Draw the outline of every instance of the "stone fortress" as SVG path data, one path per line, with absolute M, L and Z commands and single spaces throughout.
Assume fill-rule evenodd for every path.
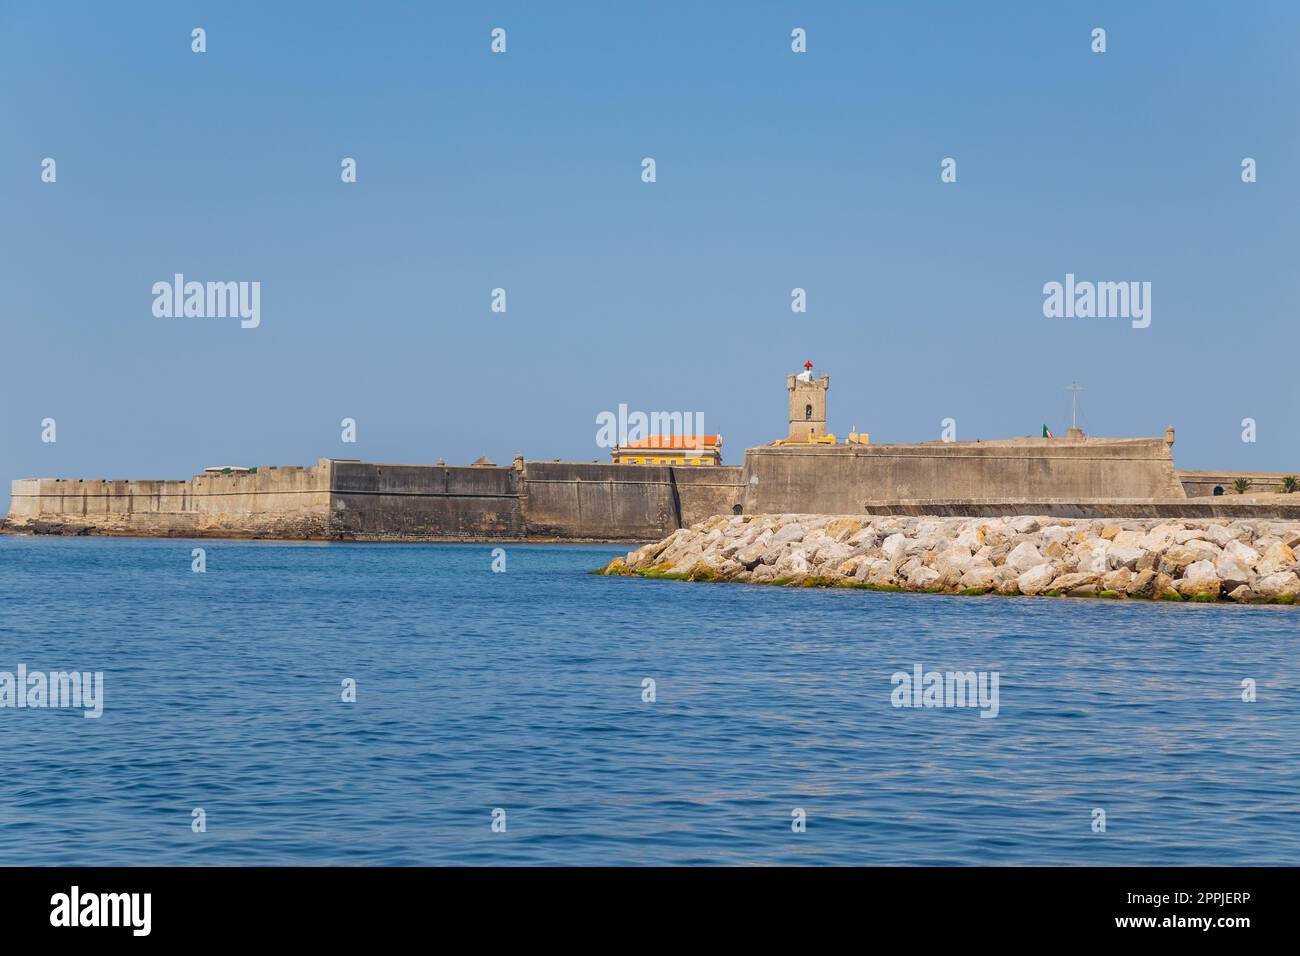
M 0 532 L 337 540 L 564 541 L 649 541 L 717 515 L 773 514 L 982 516 L 1047 515 L 1078 518 L 1247 517 L 1300 518 L 1300 495 L 1224 495 L 1239 473 L 1178 472 L 1172 462 L 1173 428 L 1162 438 L 1035 438 L 874 445 L 854 430 L 843 443 L 827 430 L 828 375 L 814 379 L 808 362 L 801 374 L 788 376 L 789 427 L 785 438 L 745 451 L 743 465 L 564 462 L 515 459 L 512 465 L 391 464 L 324 458 L 309 466 L 210 469 L 190 480 L 17 479 L 12 482 L 11 509 Z M 1255 491 L 1276 490 L 1282 475 L 1250 473 Z

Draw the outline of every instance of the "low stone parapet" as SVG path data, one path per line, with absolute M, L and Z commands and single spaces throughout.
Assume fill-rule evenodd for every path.
M 863 513 L 870 515 L 892 515 L 962 517 L 993 517 L 1027 515 L 1040 515 L 1058 518 L 1099 518 L 1282 519 L 1300 521 L 1300 494 L 1294 495 L 1225 496 L 1206 498 L 1135 499 L 1113 498 L 1096 499 L 1042 498 L 1028 499 L 1002 498 L 964 498 L 869 500 L 863 504 Z

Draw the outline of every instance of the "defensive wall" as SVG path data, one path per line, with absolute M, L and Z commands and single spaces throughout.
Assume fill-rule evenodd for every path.
M 267 467 L 250 474 L 203 475 L 187 480 L 23 479 L 12 481 L 10 511 L 3 530 L 55 533 L 183 536 L 326 537 L 330 491 L 328 463 L 323 460 L 315 466 Z
M 333 468 L 330 524 L 333 535 L 365 539 L 444 538 L 474 540 L 648 540 L 733 508 L 739 489 L 740 468 L 723 466 L 650 466 L 565 462 L 524 462 L 521 467 L 466 467 L 335 462 Z
M 1005 500 L 1180 499 L 1187 496 L 1174 470 L 1170 444 L 1162 439 L 1084 439 L 1017 439 L 1002 441 L 875 445 L 786 445 L 757 447 L 746 452 L 743 480 L 745 513 L 806 513 L 861 514 L 869 501 L 1001 498 Z
M 776 445 L 747 449 L 743 466 L 662 466 L 516 460 L 512 466 L 409 465 L 326 459 L 306 467 L 260 467 L 253 473 L 204 475 L 185 481 L 22 479 L 13 481 L 11 511 L 0 529 L 9 532 L 369 540 L 560 541 L 647 541 L 720 513 L 1035 514 L 1081 517 L 1300 517 L 1300 496 L 1261 503 L 1237 496 L 1195 500 L 1206 480 L 1235 477 L 1235 473 L 1176 472 L 1167 440 L 1086 438 L 882 445 Z
M 740 467 L 619 465 L 565 462 L 524 462 L 521 466 L 499 467 L 388 464 L 325 459 L 310 467 L 259 467 L 256 472 L 198 476 L 188 481 L 143 481 L 91 479 L 23 479 L 12 481 L 11 509 L 3 531 L 40 533 L 380 540 L 567 540 L 634 541 L 658 538 L 717 513 L 730 512 L 739 494 Z
M 1217 494 L 1231 496 L 1235 494 L 1234 481 L 1239 478 L 1245 478 L 1250 484 L 1245 494 L 1273 493 L 1278 491 L 1283 479 L 1287 473 L 1275 472 L 1240 472 L 1236 471 L 1180 470 L 1178 475 L 1187 495 L 1191 497 L 1208 497 Z

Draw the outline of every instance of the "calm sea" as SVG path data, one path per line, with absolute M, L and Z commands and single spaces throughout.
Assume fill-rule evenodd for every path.
M 1300 864 L 1300 722 L 1296 711 L 1300 610 L 801 590 L 596 577 L 586 573 L 626 548 L 506 545 L 504 574 L 492 572 L 492 546 L 362 545 L 0 537 L 0 671 L 103 671 L 104 713 L 96 720 L 69 709 L 0 709 L 0 864 Z M 891 674 L 923 670 L 998 672 L 1000 712 L 990 720 L 976 708 L 894 708 Z M 206 549 L 206 573 L 192 573 L 192 547 Z M 1242 701 L 1242 680 L 1257 682 L 1257 701 Z M 344 680 L 356 681 L 356 703 L 341 700 Z M 806 833 L 791 829 L 796 808 L 806 816 Z M 492 830 L 495 809 L 504 810 L 505 832 Z M 1093 832 L 1096 809 L 1105 811 L 1105 832 Z M 200 807 L 207 831 L 191 829 Z

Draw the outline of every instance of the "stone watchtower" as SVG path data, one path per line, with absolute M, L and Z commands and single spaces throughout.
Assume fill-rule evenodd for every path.
M 803 372 L 798 375 L 791 374 L 787 376 L 787 388 L 789 392 L 789 441 L 808 441 L 826 436 L 826 397 L 829 384 L 829 376 L 825 374 L 818 380 L 812 379 L 812 362 L 806 361 Z

